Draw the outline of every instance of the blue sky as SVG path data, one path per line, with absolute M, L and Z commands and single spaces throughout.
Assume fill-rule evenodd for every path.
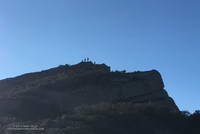
M 0 79 L 16 76 L 25 73 L 38 71 L 64 64 L 73 64 L 78 62 L 85 57 L 89 57 L 99 63 L 106 63 L 111 66 L 113 70 L 121 70 L 125 69 L 129 71 L 157 69 L 161 72 L 165 83 L 165 87 L 181 109 L 186 110 L 193 111 L 200 108 L 200 91 L 199 87 L 200 66 L 199 62 L 200 52 L 200 0 L 0 0 Z

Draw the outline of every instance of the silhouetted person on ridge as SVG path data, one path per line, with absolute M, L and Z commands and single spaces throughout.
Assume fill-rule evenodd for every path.
M 83 62 L 86 62 L 86 58 L 84 58 Z
M 87 57 L 86 61 L 89 62 L 89 58 Z

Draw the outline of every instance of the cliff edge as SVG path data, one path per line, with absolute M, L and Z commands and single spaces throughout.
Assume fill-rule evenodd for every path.
M 87 62 L 81 62 L 75 65 L 62 65 L 58 67 L 43 71 L 39 72 L 31 73 L 23 75 L 13 78 L 6 79 L 0 81 L 0 109 L 4 109 L 0 111 L 0 115 L 6 115 L 27 118 L 43 118 L 54 117 L 64 113 L 72 111 L 75 108 L 82 105 L 90 105 L 102 103 L 137 103 L 141 104 L 146 103 L 151 103 L 160 106 L 165 107 L 171 110 L 178 111 L 178 108 L 171 97 L 169 96 L 164 88 L 164 84 L 161 76 L 159 72 L 155 70 L 140 72 L 111 71 L 110 67 L 104 64 L 96 64 L 89 61 Z

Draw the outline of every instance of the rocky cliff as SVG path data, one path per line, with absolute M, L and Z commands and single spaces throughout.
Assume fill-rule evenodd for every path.
M 159 72 L 155 70 L 148 71 L 144 72 L 129 72 L 111 71 L 110 67 L 104 64 L 95 64 L 91 62 L 82 62 L 75 65 L 64 65 L 44 71 L 32 73 L 27 74 L 13 78 L 6 79 L 0 81 L 0 115 L 13 116 L 21 118 L 43 118 L 54 117 L 62 114 L 63 113 L 71 112 L 75 107 L 83 105 L 89 105 L 103 103 L 149 103 L 169 108 L 169 109 L 177 111 L 178 109 L 172 98 L 169 97 L 164 87 L 163 81 Z

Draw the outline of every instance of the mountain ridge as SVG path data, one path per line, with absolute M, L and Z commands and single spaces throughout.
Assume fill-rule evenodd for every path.
M 6 79 L 0 81 L 0 99 L 3 100 L 0 104 L 0 108 L 5 110 L 0 114 L 7 114 L 20 117 L 22 116 L 28 118 L 32 115 L 32 117 L 37 118 L 45 118 L 51 116 L 56 116 L 59 114 L 71 111 L 76 107 L 82 105 L 90 105 L 102 103 L 155 103 L 156 105 L 165 106 L 173 110 L 179 110 L 172 98 L 168 94 L 164 87 L 164 83 L 160 74 L 157 70 L 139 72 L 111 71 L 111 68 L 105 64 L 96 64 L 89 61 L 85 62 L 83 61 L 79 63 L 74 65 L 64 65 L 39 72 L 25 74 L 14 78 Z

